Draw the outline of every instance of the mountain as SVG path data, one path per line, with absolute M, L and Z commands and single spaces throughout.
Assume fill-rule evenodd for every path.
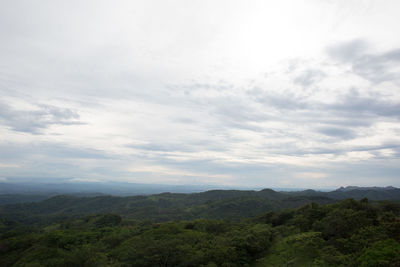
M 315 202 L 322 204 L 332 203 L 335 201 L 323 196 L 293 196 L 268 189 L 259 191 L 243 190 L 215 190 L 198 193 L 185 194 L 175 193 L 166 193 L 151 195 L 131 196 L 127 197 L 109 196 L 81 197 L 69 195 L 60 195 L 38 202 L 13 204 L 0 206 L 0 217 L 25 223 L 41 222 L 44 217 L 48 220 L 58 220 L 88 214 L 95 214 L 112 212 L 121 214 L 128 218 L 135 219 L 148 219 L 158 221 L 204 218 L 217 219 L 237 219 L 254 216 L 267 211 L 276 211 L 288 208 L 296 208 L 308 203 Z
M 103 214 L 88 213 L 76 218 L 62 218 L 58 221 L 53 221 L 51 217 L 44 217 L 40 225 L 22 225 L 18 222 L 0 218 L 0 266 L 178 266 L 186 267 L 193 266 L 252 266 L 256 267 L 269 266 L 329 266 L 400 266 L 400 203 L 386 201 L 377 203 L 360 200 L 347 199 L 328 205 L 308 204 L 296 209 L 264 213 L 238 221 L 227 218 L 216 220 L 203 218 L 191 220 L 170 220 L 166 222 L 156 222 L 149 217 L 143 220 L 126 218 L 126 214 L 109 213 Z M 191 199 L 195 202 L 209 198 L 221 200 L 218 195 L 229 197 L 237 194 L 245 198 L 253 194 L 260 195 L 268 193 L 270 197 L 276 193 L 268 190 L 261 192 L 214 191 L 205 194 L 179 195 L 167 193 L 152 197 Z M 53 212 L 62 208 L 66 213 L 70 207 L 78 204 L 83 199 L 59 196 L 42 202 L 42 207 Z M 107 203 L 115 209 L 128 198 L 103 197 L 86 199 L 108 207 Z M 132 197 L 137 200 L 146 200 L 146 196 Z M 32 205 L 36 212 L 41 212 L 36 205 Z
M 83 193 L 99 193 L 111 195 L 127 196 L 132 195 L 142 195 L 155 194 L 165 192 L 187 193 L 200 192 L 208 190 L 216 187 L 205 185 L 176 185 L 154 184 L 146 184 L 122 182 L 61 182 L 57 183 L 37 182 L 11 183 L 2 182 L 0 185 L 0 194 L 37 194 L 41 195 L 45 194 L 50 195 Z M 228 187 L 223 187 L 223 189 L 228 189 Z
M 326 196 L 335 199 L 342 199 L 351 198 L 358 199 L 367 198 L 371 200 L 400 200 L 400 189 L 391 186 L 387 187 L 365 187 L 350 186 L 346 187 L 342 187 L 336 190 L 326 193 Z
M 116 196 L 59 195 L 37 202 L 13 204 L 0 206 L 0 217 L 25 223 L 41 222 L 45 218 L 49 220 L 59 220 L 88 214 L 117 213 L 132 219 L 147 219 L 157 221 L 162 221 L 203 218 L 216 219 L 239 219 L 253 216 L 270 211 L 277 211 L 290 208 L 297 208 L 308 203 L 328 204 L 343 199 L 351 198 L 358 199 L 367 198 L 372 201 L 385 200 L 400 200 L 400 189 L 396 188 L 351 188 L 344 190 L 340 188 L 330 192 L 324 192 L 309 190 L 294 192 L 278 192 L 271 189 L 264 189 L 259 191 L 249 190 L 212 190 L 203 192 L 186 194 L 182 193 L 172 193 L 168 192 L 159 194 L 122 197 Z
M 390 186 L 386 187 L 365 187 L 349 186 L 347 187 L 341 187 L 335 190 L 328 192 L 317 191 L 309 189 L 301 191 L 284 192 L 285 194 L 295 196 L 321 196 L 337 200 L 341 200 L 351 198 L 359 200 L 363 198 L 367 198 L 374 201 L 387 200 L 400 200 L 400 189 L 395 187 Z
M 396 189 L 396 188 L 392 186 L 382 187 L 366 187 L 352 186 L 349 186 L 345 187 L 341 187 L 335 190 L 335 191 L 346 192 L 357 190 L 362 191 L 370 190 L 379 191 L 388 191 Z

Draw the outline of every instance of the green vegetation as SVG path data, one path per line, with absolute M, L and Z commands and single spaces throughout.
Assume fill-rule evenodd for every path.
M 181 207 L 192 209 L 185 216 L 193 212 L 222 210 L 222 206 L 227 208 L 228 219 L 218 218 L 177 219 L 178 212 L 172 214 L 170 221 L 166 212 L 162 217 L 155 216 L 151 219 L 133 218 L 132 214 L 118 213 L 122 198 L 107 198 L 100 201 L 96 198 L 86 198 L 96 207 L 103 204 L 102 213 L 96 208 L 97 214 L 91 214 L 88 204 L 83 202 L 76 208 L 76 198 L 56 197 L 36 204 L 12 205 L 3 207 L 3 211 L 18 207 L 22 208 L 19 214 L 25 213 L 25 217 L 18 217 L 16 211 L 8 217 L 4 212 L 0 224 L 0 266 L 381 266 L 400 266 L 400 202 L 384 202 L 370 203 L 366 198 L 359 201 L 351 199 L 341 201 L 333 204 L 323 205 L 311 202 L 297 209 L 273 210 L 254 217 L 242 216 L 238 216 L 244 204 L 255 205 L 254 209 L 258 211 L 257 203 L 250 201 L 242 191 L 240 198 L 228 201 L 223 196 L 212 193 L 199 196 L 207 201 L 192 199 L 192 204 Z M 150 196 L 156 202 L 163 207 L 173 207 L 176 202 L 168 203 L 168 194 Z M 148 203 L 149 197 L 133 197 L 138 201 Z M 41 212 L 40 220 L 29 218 L 36 212 Z M 133 208 L 130 201 L 125 204 L 123 211 Z M 231 208 L 232 202 L 237 202 L 235 209 Z M 179 195 L 187 201 L 186 195 Z M 217 216 L 211 212 L 208 217 Z M 192 198 L 200 198 L 196 193 Z M 238 207 L 239 212 L 231 212 Z M 65 216 L 69 212 L 75 216 Z M 45 221 L 46 215 L 51 218 Z M 154 212 L 151 208 L 148 213 Z
M 258 191 L 217 190 L 191 194 L 162 193 L 157 195 L 124 197 L 108 196 L 82 197 L 62 195 L 53 197 L 43 201 L 34 203 L 23 203 L 0 206 L 0 216 L 26 225 L 39 224 L 47 224 L 90 214 L 109 213 L 118 213 L 129 219 L 142 220 L 151 220 L 155 222 L 162 222 L 174 220 L 191 220 L 200 218 L 237 220 L 255 216 L 270 211 L 277 211 L 289 208 L 297 208 L 308 203 L 315 202 L 321 204 L 333 203 L 335 200 L 322 196 L 302 196 L 279 193 L 269 189 Z

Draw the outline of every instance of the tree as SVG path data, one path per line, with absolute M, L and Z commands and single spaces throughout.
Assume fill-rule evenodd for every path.
M 385 267 L 398 266 L 397 264 L 400 260 L 400 244 L 396 241 L 392 239 L 388 239 L 374 243 L 372 247 L 365 250 L 365 252 L 361 255 L 359 259 L 361 263 L 361 266 L 366 267 Z

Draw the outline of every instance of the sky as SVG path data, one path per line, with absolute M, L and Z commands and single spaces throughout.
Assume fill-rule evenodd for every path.
M 322 188 L 352 185 L 367 186 L 400 186 L 400 37 L 398 33 L 400 1 L 337 0 L 279 1 L 184 1 L 115 1 L 1 0 L 0 5 L 0 182 L 37 181 L 116 181 L 160 184 Z

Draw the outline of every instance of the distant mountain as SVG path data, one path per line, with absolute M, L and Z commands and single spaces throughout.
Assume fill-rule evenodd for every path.
M 255 216 L 268 211 L 277 211 L 288 208 L 296 208 L 308 203 L 315 202 L 321 204 L 333 203 L 334 200 L 321 196 L 294 196 L 274 191 L 270 189 L 265 189 L 260 191 L 242 190 L 215 190 L 198 193 L 187 194 L 169 193 L 124 197 L 109 196 L 81 197 L 66 195 L 55 196 L 39 202 L 13 204 L 0 206 L 0 219 L 5 218 L 23 223 L 32 223 L 53 220 L 59 220 L 87 214 L 111 213 L 117 213 L 132 219 L 145 219 L 159 221 L 205 218 L 216 219 L 237 219 Z
M 227 187 L 222 187 L 216 191 L 215 186 L 207 185 L 174 185 L 152 184 L 145 184 L 121 182 L 75 182 L 53 183 L 28 182 L 24 183 L 3 183 L 0 183 L 0 205 L 5 204 L 35 201 L 39 201 L 57 195 L 70 195 L 91 196 L 106 195 L 123 196 L 150 195 L 159 194 L 164 192 L 175 193 L 197 193 L 202 192 L 206 195 L 212 196 L 216 199 L 220 199 L 233 194 L 237 196 L 246 196 L 253 195 L 255 191 L 243 188 L 240 190 Z M 303 190 L 297 189 L 283 190 L 275 191 L 271 189 L 261 189 L 258 194 L 265 197 L 269 196 L 272 198 L 279 199 L 283 196 L 322 196 L 335 199 L 342 199 L 351 198 L 360 199 L 366 197 L 372 200 L 399 199 L 399 189 L 391 186 L 385 187 L 366 187 L 349 186 L 345 187 L 341 187 L 333 191 L 318 191 L 310 189 Z
M 367 198 L 371 200 L 400 200 L 400 189 L 391 186 L 385 187 L 365 187 L 349 186 L 347 187 L 342 187 L 336 190 L 326 193 L 326 196 L 331 198 L 338 199 L 342 199 L 351 198 L 358 199 Z
M 366 191 L 372 191 L 370 190 L 377 191 L 386 191 L 395 190 L 396 188 L 392 186 L 382 187 L 364 187 L 352 186 L 348 186 L 346 187 L 341 187 L 335 190 L 335 191 L 346 192 L 355 190 Z
M 50 195 L 83 193 L 100 193 L 110 195 L 128 196 L 133 195 L 143 195 L 156 194 L 164 192 L 189 193 L 200 192 L 215 188 L 215 186 L 203 185 L 175 185 L 153 184 L 146 184 L 122 182 L 74 182 L 52 183 L 31 182 L 19 183 L 4 183 L 0 183 L 0 194 L 37 194 L 41 195 L 45 194 Z M 220 189 L 228 189 L 228 187 L 224 187 Z
M 0 205 L 13 204 L 17 203 L 32 202 L 36 202 L 41 201 L 47 199 L 53 195 L 46 195 L 48 194 L 43 195 L 37 194 L 1 194 L 0 197 Z
M 391 186 L 385 187 L 365 187 L 349 186 L 347 187 L 341 187 L 333 191 L 327 192 L 316 191 L 311 189 L 300 191 L 288 192 L 284 192 L 285 194 L 299 196 L 322 196 L 337 200 L 339 200 L 351 198 L 359 200 L 363 198 L 367 198 L 374 201 L 385 200 L 400 200 L 400 189 Z
M 237 219 L 255 216 L 270 211 L 277 211 L 289 208 L 297 208 L 308 203 L 328 204 L 343 199 L 351 198 L 358 199 L 367 198 L 372 201 L 379 200 L 400 200 L 400 189 L 392 187 L 384 188 L 356 188 L 340 189 L 329 192 L 307 190 L 295 192 L 277 192 L 271 189 L 264 189 L 259 191 L 249 190 L 214 190 L 197 193 L 186 194 L 182 193 L 165 193 L 149 195 L 141 195 L 125 197 L 110 196 L 70 195 L 60 195 L 49 198 L 36 203 L 24 203 L 0 206 L 0 218 L 6 218 L 22 222 L 39 222 L 43 220 L 61 220 L 86 214 L 117 213 L 132 219 L 147 219 L 157 221 L 177 220 L 201 218 L 216 219 Z

